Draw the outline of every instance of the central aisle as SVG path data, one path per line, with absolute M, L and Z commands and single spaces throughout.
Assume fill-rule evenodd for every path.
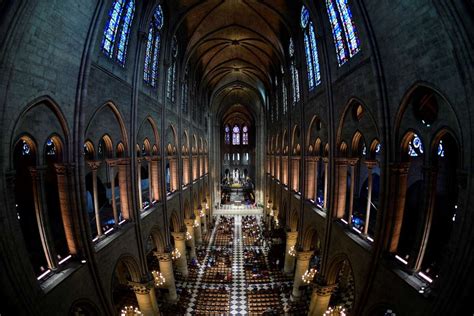
M 197 249 L 197 263 L 190 263 L 188 279 L 176 282 L 180 292 L 180 299 L 178 303 L 186 311 L 185 315 L 263 315 L 300 315 L 295 312 L 298 307 L 290 303 L 289 296 L 291 291 L 292 277 L 283 275 L 276 259 L 268 257 L 272 239 L 263 237 L 263 227 L 260 215 L 217 215 L 215 227 L 203 239 L 203 245 Z

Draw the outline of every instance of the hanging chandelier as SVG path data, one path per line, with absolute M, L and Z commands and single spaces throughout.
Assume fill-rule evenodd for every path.
M 155 287 L 159 287 L 163 285 L 165 282 L 166 281 L 164 277 L 160 271 L 157 271 L 155 270 L 151 272 L 154 278 L 154 281 Z
M 337 306 L 335 307 L 329 307 L 323 315 L 324 316 L 346 316 L 346 313 L 345 308 L 344 308 L 341 306 Z
M 172 260 L 176 260 L 180 258 L 181 257 L 181 253 L 180 252 L 176 247 L 171 253 Z
M 129 316 L 142 315 L 141 311 L 136 307 L 130 306 L 125 306 L 121 311 L 121 316 Z
M 293 257 L 296 257 L 296 252 L 294 244 L 293 247 L 292 245 L 288 251 L 288 254 Z
M 186 232 L 185 237 L 186 241 L 188 241 L 192 239 L 192 235 L 188 232 Z
M 311 269 L 304 271 L 306 272 L 302 275 L 302 279 L 304 283 L 309 284 L 311 283 L 314 278 L 315 275 L 317 271 L 315 268 L 311 268 Z

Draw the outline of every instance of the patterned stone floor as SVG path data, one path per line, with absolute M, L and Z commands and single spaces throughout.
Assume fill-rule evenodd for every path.
M 257 249 L 264 253 L 266 265 L 269 265 L 267 258 L 269 248 L 267 244 L 259 245 L 245 246 L 243 237 L 242 224 L 243 215 L 231 215 L 225 217 L 234 218 L 234 223 L 232 248 L 232 281 L 219 283 L 220 282 L 206 282 L 203 277 L 206 271 L 205 265 L 215 244 L 217 223 L 212 231 L 206 249 L 206 253 L 204 259 L 199 261 L 199 265 L 196 277 L 190 278 L 186 281 L 177 281 L 177 287 L 186 292 L 190 297 L 180 300 L 183 304 L 187 304 L 186 315 L 261 315 L 266 311 L 266 307 L 259 312 L 250 313 L 249 301 L 255 302 L 260 300 L 264 297 L 268 296 L 268 303 L 262 302 L 263 306 L 270 305 L 274 306 L 272 315 L 305 315 L 307 306 L 303 306 L 298 312 L 289 312 L 295 308 L 290 300 L 291 285 L 292 283 L 291 278 L 283 276 L 280 271 L 274 271 L 270 269 L 270 273 L 265 282 L 251 283 L 247 282 L 245 272 L 245 262 L 244 253 L 245 249 Z M 226 301 L 228 296 L 228 311 L 224 312 L 218 310 L 219 301 L 221 305 L 224 298 Z M 211 293 L 214 291 L 220 293 L 218 298 L 210 296 L 206 298 L 207 293 Z M 256 214 L 257 222 L 260 222 L 260 216 Z M 201 311 L 200 314 L 196 312 L 198 305 Z M 223 215 L 218 215 L 217 224 Z M 255 303 L 252 309 L 256 310 Z M 202 312 L 203 308 L 208 312 Z

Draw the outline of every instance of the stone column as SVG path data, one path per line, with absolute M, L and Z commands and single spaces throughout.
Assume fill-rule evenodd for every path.
M 110 179 L 111 185 L 111 195 L 112 205 L 114 220 L 114 225 L 116 228 L 119 224 L 118 210 L 117 209 L 115 191 L 115 167 L 116 165 L 114 160 L 106 160 L 107 164 L 109 168 Z
M 148 186 L 149 184 L 148 192 L 150 204 L 153 204 L 154 199 L 153 194 L 154 196 L 154 181 L 153 177 L 154 177 L 151 166 L 151 157 L 145 157 L 146 162 L 148 170 Z
M 197 215 L 195 216 L 195 220 L 198 225 L 194 230 L 195 243 L 198 247 L 199 246 L 202 244 L 202 237 L 201 222 L 201 218 L 199 215 L 199 211 L 197 211 Z
M 74 230 L 71 209 L 70 210 L 69 189 L 68 178 L 66 170 L 67 166 L 61 163 L 54 163 L 55 168 L 57 180 L 59 201 L 61 211 L 61 215 L 64 229 L 69 252 L 71 255 L 76 255 L 78 251 L 76 241 L 74 234 Z
M 189 178 L 189 159 L 188 157 L 184 157 L 182 158 L 183 162 L 183 183 L 185 186 L 189 184 L 190 183 Z
M 323 208 L 326 209 L 327 209 L 327 205 L 328 189 L 328 175 L 329 159 L 326 157 L 323 158 L 324 172 L 324 189 L 323 204 Z
M 202 208 L 202 213 L 203 211 L 204 215 L 205 216 L 201 217 L 202 227 L 202 234 L 205 235 L 207 234 L 207 226 L 206 209 L 204 208 Z
M 196 155 L 193 155 L 192 158 L 192 177 L 194 182 L 197 178 L 198 171 L 197 160 L 198 159 Z
M 403 221 L 403 216 L 404 212 L 408 177 L 409 163 L 397 163 L 390 166 L 390 172 L 389 176 L 390 180 L 390 186 L 391 194 L 389 194 L 387 206 L 388 210 L 387 227 L 386 231 L 389 235 L 385 237 L 389 243 L 388 248 L 390 253 L 396 253 L 398 249 L 398 245 Z
M 162 253 L 154 252 L 155 257 L 158 259 L 159 263 L 160 271 L 165 279 L 165 285 L 168 290 L 168 295 L 167 299 L 172 302 L 177 301 L 177 294 L 174 275 L 173 270 L 171 255 L 168 253 Z
M 195 258 L 196 258 L 195 240 L 194 233 L 194 228 L 193 223 L 194 225 L 194 220 L 192 219 L 186 219 L 184 220 L 187 232 L 188 233 L 193 237 L 191 239 L 186 241 L 186 242 L 190 249 L 190 259 Z
M 332 294 L 336 287 L 336 285 L 326 285 L 314 284 L 313 291 L 311 297 L 310 305 L 308 315 L 311 316 L 319 316 L 324 315 L 329 306 L 329 302 Z
M 188 271 L 186 254 L 185 233 L 183 232 L 173 232 L 171 233 L 174 239 L 174 243 L 176 248 L 181 253 L 181 257 L 177 259 L 176 260 L 176 264 L 178 270 L 185 279 L 188 275 Z
M 347 170 L 348 160 L 345 158 L 336 158 L 336 180 L 335 209 L 335 214 L 334 214 L 336 218 L 343 218 L 345 213 L 346 206 L 347 184 Z
M 153 282 L 145 283 L 141 283 L 129 281 L 129 284 L 135 293 L 137 300 L 139 309 L 144 316 L 150 316 L 159 315 L 158 305 L 157 305 Z
M 170 158 L 169 156 L 170 170 L 170 178 L 171 176 L 170 183 L 171 191 L 174 192 L 178 190 L 178 171 L 177 160 L 176 156 L 171 156 Z
M 315 203 L 317 204 L 318 198 L 318 183 L 319 169 L 319 165 L 320 157 L 316 157 L 314 158 L 315 162 L 315 166 L 314 179 L 314 195 L 313 195 Z
M 298 251 L 297 254 L 296 268 L 295 271 L 293 289 L 292 293 L 292 297 L 296 300 L 300 298 L 301 294 L 300 286 L 303 285 L 302 275 L 308 270 L 309 266 L 310 259 L 313 253 L 313 251 Z
M 289 253 L 290 248 L 294 247 L 296 245 L 298 234 L 298 232 L 287 232 L 286 235 L 286 242 L 284 268 L 284 273 L 289 274 L 293 274 L 293 272 L 295 265 L 295 257 L 291 256 Z
M 276 174 L 275 176 L 280 182 L 281 178 L 280 170 L 281 168 L 280 169 L 281 164 L 280 162 L 281 160 L 280 155 L 277 154 L 276 157 Z
M 282 180 L 283 178 L 283 184 L 287 186 L 288 186 L 288 156 L 283 156 L 282 159 L 282 169 L 283 175 Z
M 366 215 L 365 223 L 364 228 L 364 235 L 367 236 L 368 234 L 368 230 L 370 223 L 370 217 L 371 205 L 372 193 L 373 183 L 372 170 L 374 166 L 375 168 L 376 162 L 377 161 L 368 161 L 364 162 L 366 163 L 368 171 L 368 194 L 367 198 Z
M 35 212 L 38 230 L 46 259 L 49 269 L 54 270 L 58 269 L 58 263 L 55 250 L 53 246 L 53 240 L 51 236 L 50 231 L 47 209 L 45 203 L 44 185 L 43 178 L 44 168 L 38 168 L 30 167 L 29 169 L 32 179 L 33 194 L 33 198 L 35 206 Z
M 307 157 L 306 160 L 307 169 L 306 170 L 306 199 L 311 200 L 315 195 L 316 179 L 314 178 L 316 171 L 315 173 L 316 165 L 316 159 L 313 157 Z
M 120 199 L 121 209 L 122 215 L 124 219 L 129 220 L 130 218 L 130 213 L 128 193 L 129 183 L 130 178 L 127 171 L 128 169 L 128 161 L 125 157 L 118 162 L 118 176 L 120 195 Z
M 291 168 L 292 178 L 292 187 L 293 191 L 298 192 L 300 192 L 300 182 L 299 184 L 300 175 L 299 171 L 300 167 L 300 163 L 301 157 L 299 156 L 293 156 L 291 159 L 291 164 L 292 170 Z
M 92 172 L 93 190 L 93 200 L 95 216 L 96 226 L 98 238 L 99 236 L 100 238 L 103 234 L 101 226 L 99 210 L 98 194 L 97 189 L 97 174 L 98 166 L 99 168 L 101 162 L 99 161 L 88 161 L 89 168 L 90 168 Z
M 410 256 L 409 266 L 413 268 L 414 271 L 420 271 L 429 238 L 435 204 L 437 184 L 437 175 L 438 171 L 436 167 L 432 166 L 424 166 L 423 169 L 423 210 L 421 211 L 422 217 L 421 225 L 418 226 L 418 230 L 415 237 L 416 237 L 413 250 L 413 255 Z
M 355 166 L 358 160 L 358 158 L 354 158 L 356 159 L 350 159 L 349 161 L 351 173 L 350 195 L 350 197 L 348 215 L 347 221 L 349 226 L 352 227 L 352 222 L 353 206 L 354 200 L 355 172 Z
M 152 177 L 153 182 L 152 186 L 153 190 L 153 200 L 155 200 L 159 201 L 160 199 L 160 192 L 161 180 L 160 159 L 157 157 L 152 157 L 150 162 Z
M 141 172 L 141 168 L 142 158 L 137 158 L 137 178 L 138 194 L 139 210 L 142 210 L 143 208 L 143 199 L 142 195 Z

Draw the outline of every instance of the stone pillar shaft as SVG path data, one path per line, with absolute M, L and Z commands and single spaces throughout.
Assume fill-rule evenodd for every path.
M 367 198 L 366 215 L 365 223 L 364 228 L 364 235 L 368 235 L 368 229 L 370 225 L 370 218 L 372 193 L 373 181 L 372 170 L 376 163 L 371 161 L 366 161 L 366 163 L 368 171 L 368 194 Z
M 186 254 L 185 233 L 183 232 L 173 232 L 172 235 L 174 239 L 175 246 L 181 254 L 180 258 L 176 259 L 176 265 L 178 270 L 185 279 L 188 275 L 188 271 Z
M 313 316 L 317 316 L 324 315 L 329 306 L 330 299 L 333 292 L 337 285 L 322 286 L 324 285 L 315 284 L 312 294 L 311 299 L 308 315 Z
M 403 216 L 405 205 L 407 187 L 409 163 L 403 163 L 401 164 L 395 164 L 390 167 L 390 183 L 391 193 L 388 199 L 388 225 L 392 225 L 392 230 L 389 228 L 385 231 L 390 232 L 391 230 L 391 235 L 385 237 L 389 240 L 389 244 L 388 248 L 391 253 L 396 253 L 398 249 L 398 245 L 403 221 Z
M 285 254 L 284 269 L 284 273 L 288 274 L 292 274 L 295 266 L 295 257 L 294 257 L 289 254 L 289 250 L 296 245 L 297 240 L 298 232 L 287 232 L 286 235 L 286 245 Z
M 306 174 L 307 172 L 306 181 L 306 199 L 311 200 L 315 195 L 315 187 L 316 179 L 314 178 L 315 174 L 316 161 L 311 157 L 310 157 L 308 158 L 307 159 L 307 167 Z
M 128 161 L 124 160 L 121 160 L 118 165 L 118 175 L 120 194 L 120 198 L 121 210 L 123 218 L 127 220 L 130 219 L 130 212 L 128 194 L 129 189 L 128 191 L 129 186 L 128 184 L 129 178 L 127 172 Z
M 343 218 L 345 213 L 346 205 L 347 180 L 347 167 L 348 163 L 347 159 L 343 158 L 336 158 L 336 190 L 335 199 L 336 197 L 335 204 L 335 217 L 339 218 Z
M 69 252 L 71 254 L 75 255 L 78 251 L 76 241 L 74 234 L 74 229 L 72 219 L 72 215 L 70 207 L 69 192 L 69 183 L 68 179 L 67 166 L 57 163 L 59 164 L 55 164 L 55 168 L 56 172 L 58 189 L 59 201 L 61 211 L 61 215 L 64 229 Z
M 142 210 L 143 208 L 143 200 L 142 193 L 142 189 L 141 166 L 141 159 L 137 159 L 137 178 L 138 194 L 139 206 L 139 210 Z
M 168 290 L 168 300 L 173 302 L 177 300 L 177 294 L 173 269 L 171 257 L 170 253 L 161 253 L 155 252 L 154 254 L 158 259 L 161 273 L 165 279 L 165 285 Z
M 130 281 L 129 284 L 132 288 L 135 293 L 137 300 L 139 309 L 144 316 L 150 316 L 159 315 L 159 312 L 155 294 L 154 293 L 153 283 L 147 284 L 149 283 L 139 283 Z
M 186 241 L 187 245 L 190 249 L 190 258 L 196 258 L 195 240 L 194 233 L 194 225 L 193 227 L 194 221 L 191 219 L 187 219 L 186 221 L 185 219 L 185 224 L 187 232 L 188 233 L 193 237 L 191 239 Z
M 300 287 L 303 283 L 302 277 L 304 273 L 308 270 L 310 259 L 313 253 L 312 251 L 300 251 L 302 252 L 297 252 L 297 256 L 296 267 L 295 271 L 293 288 L 292 295 L 295 299 L 297 299 L 301 296 L 301 292 Z
M 152 158 L 151 161 L 152 178 L 153 182 L 152 189 L 153 187 L 153 200 L 155 200 L 159 201 L 161 198 L 160 194 L 161 178 L 161 173 L 159 159 L 155 158 Z
M 326 209 L 327 209 L 327 205 L 328 189 L 328 172 L 329 162 L 328 158 L 323 158 L 324 170 L 324 191 L 323 204 L 323 208 Z

